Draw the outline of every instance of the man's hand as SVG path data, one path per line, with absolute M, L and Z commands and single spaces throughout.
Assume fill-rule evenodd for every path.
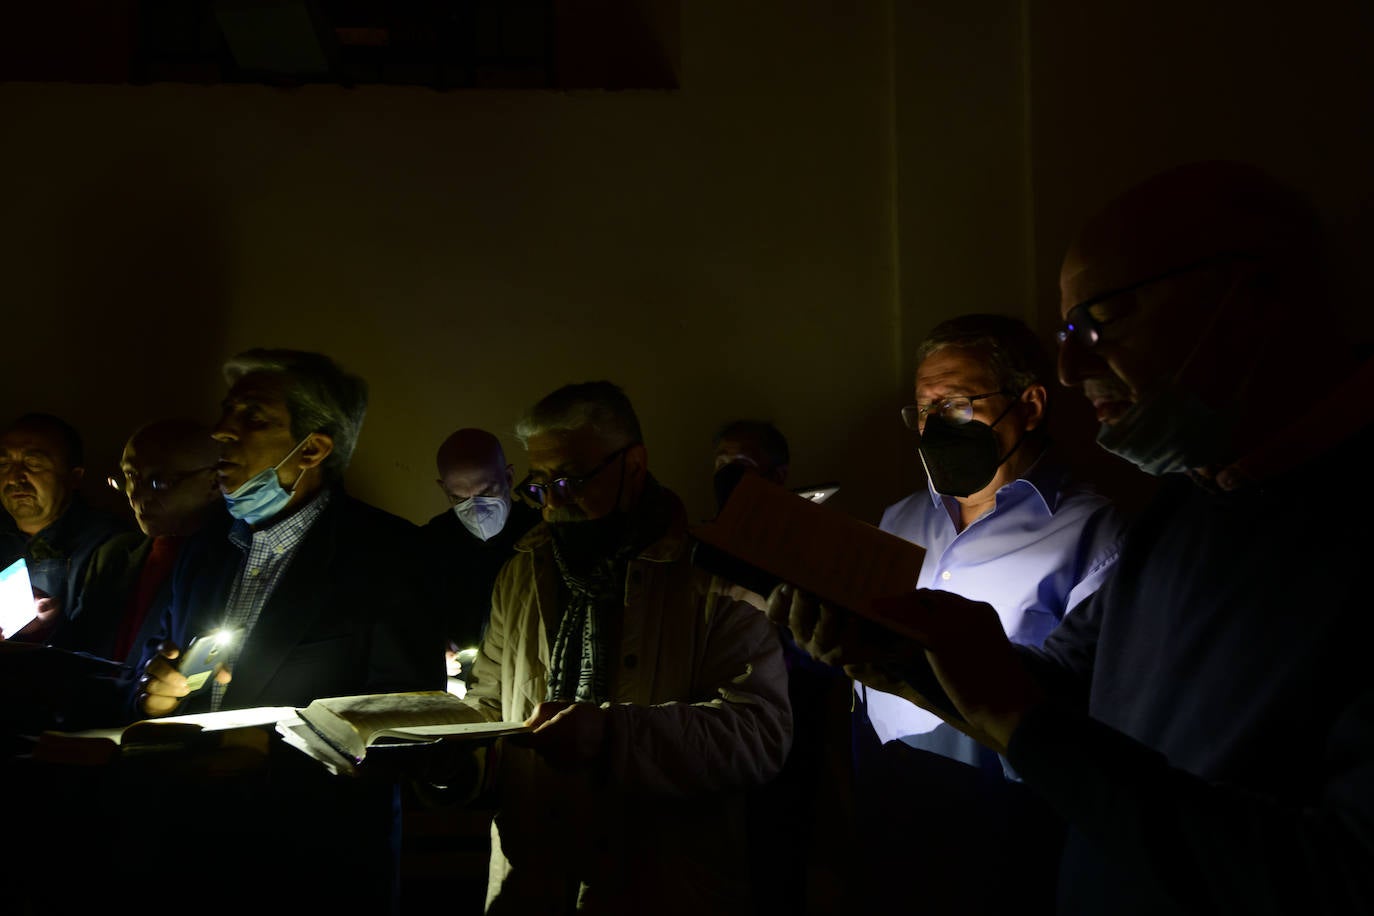
M 1007 743 L 1026 712 L 1044 699 L 1042 691 L 1023 666 L 991 605 L 940 590 L 922 589 L 876 601 L 873 610 L 902 628 L 903 633 L 925 648 L 925 656 L 935 676 L 961 715 L 990 740 L 993 748 L 1005 754 Z
M 174 662 L 181 654 L 181 649 L 175 642 L 167 641 L 160 646 L 158 654 L 149 661 L 140 680 L 139 706 L 145 715 L 151 718 L 169 715 L 175 712 L 182 699 L 191 692 L 186 679 L 178 670 Z M 228 669 L 222 665 L 215 668 L 215 683 L 227 684 L 233 679 Z
M 893 678 L 903 665 L 921 664 L 921 654 L 955 707 L 984 743 L 1004 753 L 1009 739 L 1025 712 L 1044 697 L 1021 663 L 1006 636 L 995 610 L 985 602 L 976 602 L 950 592 L 923 589 L 875 601 L 872 611 L 884 620 L 882 624 L 817 601 L 814 596 L 782 584 L 769 597 L 768 616 L 790 628 L 798 645 L 818 660 L 843 667 L 849 676 L 882 691 L 899 695 L 924 706 L 913 692 Z
M 878 665 L 907 659 L 921 650 L 921 646 L 886 628 L 855 614 L 822 603 L 813 595 L 784 583 L 774 588 L 768 597 L 767 614 L 777 624 L 788 627 L 797 646 L 819 661 L 836 666 Z
M 560 769 L 575 769 L 587 766 L 599 759 L 606 740 L 607 711 L 592 703 L 545 702 L 540 704 L 525 723 L 535 730 L 517 741 L 536 751 L 553 766 Z

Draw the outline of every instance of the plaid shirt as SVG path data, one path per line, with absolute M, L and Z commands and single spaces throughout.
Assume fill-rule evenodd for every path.
M 295 551 L 329 502 L 330 490 L 326 487 L 311 502 L 279 522 L 255 531 L 243 520 L 236 521 L 229 532 L 229 541 L 245 553 L 245 559 L 238 577 L 233 584 L 226 606 L 224 624 L 226 628 L 242 627 L 242 637 L 229 649 L 227 663 L 232 669 L 276 584 L 280 581 Z M 227 685 L 216 683 L 212 687 L 211 711 L 220 710 Z

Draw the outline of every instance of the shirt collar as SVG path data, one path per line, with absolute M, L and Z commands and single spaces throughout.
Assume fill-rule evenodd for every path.
M 253 544 L 275 549 L 279 554 L 297 546 L 329 502 L 331 490 L 325 487 L 304 506 L 277 522 L 255 530 L 243 519 L 235 519 L 229 533 L 229 541 L 246 552 Z

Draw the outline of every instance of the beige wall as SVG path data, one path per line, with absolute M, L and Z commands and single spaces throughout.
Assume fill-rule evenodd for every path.
M 893 388 L 886 11 L 882 4 L 691 3 L 683 21 L 683 90 L 675 92 L 448 92 L 390 89 L 0 85 L 10 141 L 0 151 L 0 166 L 12 178 L 2 236 L 12 320 L 0 415 L 38 407 L 69 416 L 88 436 L 93 470 L 113 464 L 125 434 L 146 417 L 184 411 L 212 417 L 223 390 L 216 369 L 225 355 L 256 344 L 326 351 L 370 380 L 374 399 L 348 479 L 353 492 L 419 522 L 446 506 L 433 484 L 433 449 L 452 428 L 476 424 L 501 434 L 521 474 L 524 458 L 510 432 L 520 410 L 562 383 L 605 377 L 623 384 L 641 414 L 653 469 L 686 498 L 693 517 L 710 513 L 710 436 L 718 423 L 739 414 L 773 418 L 792 439 L 795 483 L 835 478 L 846 483 L 838 504 L 870 517 L 892 493 L 891 474 L 870 469 L 864 453 L 870 408 Z
M 353 492 L 418 522 L 444 507 L 432 483 L 434 446 L 454 427 L 477 424 L 499 433 L 524 473 L 512 426 L 522 408 L 561 383 L 605 376 L 623 384 L 640 411 L 655 472 L 685 497 L 693 517 L 709 514 L 709 435 L 720 421 L 743 414 L 775 419 L 793 442 L 795 484 L 836 478 L 845 486 L 833 504 L 869 520 L 919 480 L 896 409 L 910 397 L 910 348 L 935 320 L 977 308 L 1024 315 L 1049 337 L 1055 318 L 1057 261 L 1077 220 L 1121 184 L 1171 162 L 1213 154 L 1252 158 L 1314 188 L 1348 249 L 1370 243 L 1370 12 L 1355 1 L 1269 12 L 1231 0 L 1205 5 L 1164 0 L 1136 13 L 1075 1 L 953 3 L 691 0 L 681 22 L 682 89 L 670 92 L 433 92 L 429 90 L 0 84 L 7 213 L 0 231 L 7 329 L 0 417 L 40 408 L 68 416 L 87 434 L 92 474 L 113 464 L 125 435 L 142 420 L 172 412 L 215 416 L 221 359 L 248 345 L 292 346 L 326 351 L 370 380 L 374 401 L 348 481 Z M 1092 448 L 1082 403 L 1068 395 L 1063 433 L 1125 494 L 1139 481 Z M 1346 300 L 1368 302 L 1368 282 Z

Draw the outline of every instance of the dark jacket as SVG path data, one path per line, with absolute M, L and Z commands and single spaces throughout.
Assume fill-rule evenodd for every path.
M 78 599 L 90 559 L 99 546 L 116 535 L 136 530 L 128 521 L 106 511 L 91 507 L 78 492 L 73 497 L 66 511 L 53 523 L 33 536 L 25 535 L 7 512 L 0 512 L 0 568 L 6 567 L 22 556 L 28 561 L 30 575 L 34 586 L 58 599 L 62 612 L 70 619 L 78 613 Z
M 460 649 L 474 647 L 479 644 L 489 618 L 493 585 L 503 565 L 515 553 L 515 543 L 541 519 L 540 512 L 519 500 L 512 500 L 510 513 L 503 530 L 484 542 L 468 531 L 452 510 L 432 517 L 420 531 L 427 554 L 425 575 L 443 623 L 446 637 Z

